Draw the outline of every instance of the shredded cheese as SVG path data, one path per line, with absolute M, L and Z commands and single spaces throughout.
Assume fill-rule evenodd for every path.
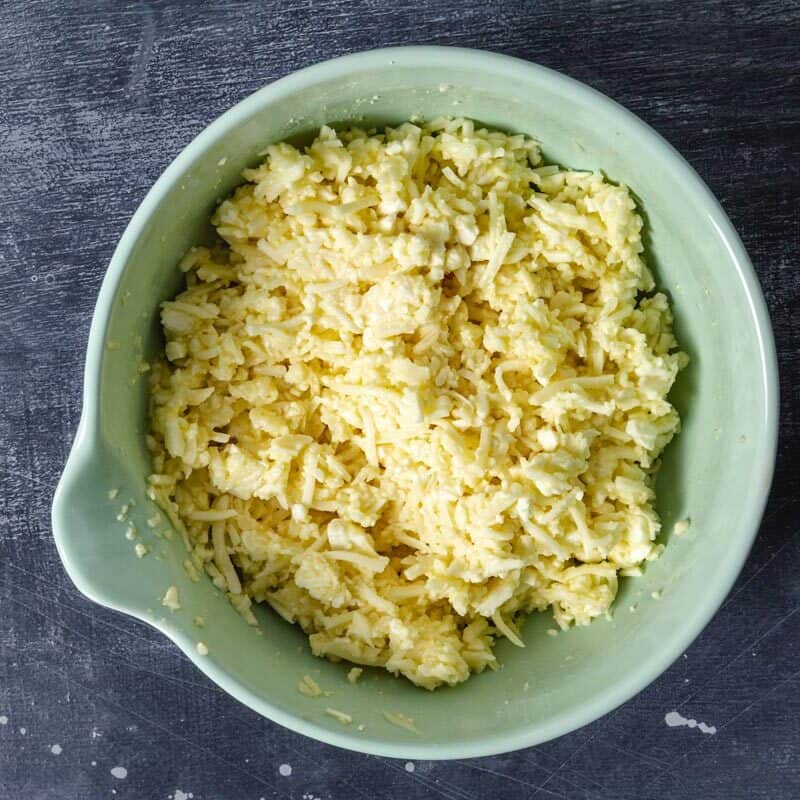
M 342 724 L 344 725 L 348 725 L 352 723 L 352 716 L 349 714 L 330 707 L 325 708 L 325 713 L 334 718 Z
M 244 171 L 245 182 L 213 214 L 219 245 L 191 248 L 181 263 L 187 288 L 160 309 L 167 347 L 151 370 L 150 491 L 192 551 L 192 564 L 205 570 L 252 625 L 251 601 L 264 602 L 307 633 L 315 655 L 388 669 L 430 689 L 498 665 L 492 649 L 496 636 L 524 645 L 519 629 L 526 613 L 551 608 L 558 628 L 586 624 L 610 611 L 620 572 L 631 574 L 660 553 L 652 481 L 659 455 L 680 424 L 666 395 L 685 360 L 671 332 L 672 313 L 642 259 L 641 220 L 627 187 L 611 184 L 600 174 L 542 166 L 537 144 L 529 138 L 476 128 L 469 120 L 439 120 L 427 126 L 407 124 L 378 133 L 324 129 L 304 150 L 282 142 L 267 148 L 264 164 Z
M 161 602 L 162 605 L 168 608 L 173 612 L 179 610 L 181 607 L 179 600 L 177 586 L 171 585 L 167 590 Z
M 298 682 L 297 691 L 308 697 L 313 698 L 326 694 L 331 694 L 323 691 L 314 679 L 310 675 L 306 675 Z
M 403 728 L 409 731 L 416 733 L 418 732 L 413 719 L 401 713 L 384 712 L 384 718 L 389 722 L 397 727 Z
M 358 667 L 353 667 L 348 671 L 347 675 L 347 679 L 349 683 L 354 684 L 358 681 L 363 672 L 363 669 Z

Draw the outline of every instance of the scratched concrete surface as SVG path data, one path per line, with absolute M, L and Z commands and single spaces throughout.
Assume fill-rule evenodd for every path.
M 800 6 L 795 2 L 617 3 L 425 2 L 309 2 L 186 4 L 5 2 L 0 7 L 0 430 L 0 798 L 79 800 L 113 798 L 195 800 L 402 798 L 556 798 L 606 800 L 709 798 L 779 800 L 800 797 L 800 546 L 797 484 L 800 383 L 798 208 L 800 149 Z M 187 142 L 219 113 L 264 83 L 323 58 L 376 46 L 417 42 L 476 46 L 528 58 L 564 71 L 615 97 L 666 136 L 694 165 L 726 207 L 754 260 L 773 315 L 782 371 L 782 431 L 777 476 L 760 537 L 733 593 L 703 635 L 666 674 L 624 707 L 576 733 L 525 752 L 456 763 L 401 763 L 339 751 L 287 732 L 246 709 L 216 689 L 155 631 L 81 598 L 61 570 L 50 534 L 49 502 L 78 420 L 82 357 L 94 300 L 113 246 L 147 188 Z M 664 724 L 670 710 L 717 726 L 716 735 Z

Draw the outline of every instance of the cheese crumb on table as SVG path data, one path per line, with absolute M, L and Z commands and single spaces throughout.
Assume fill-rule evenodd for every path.
M 147 555 L 150 551 L 150 547 L 140 542 L 135 545 L 135 552 L 138 558 L 142 558 Z
M 209 651 L 207 646 L 204 642 L 200 641 L 196 643 L 196 650 L 199 655 L 203 656 L 208 655 Z
M 429 689 L 466 680 L 471 673 L 498 666 L 492 647 L 499 636 L 523 646 L 519 630 L 526 614 L 549 609 L 558 628 L 586 624 L 610 611 L 621 570 L 630 575 L 661 552 L 652 485 L 660 454 L 680 425 L 667 394 L 686 360 L 672 333 L 672 313 L 642 257 L 641 221 L 628 188 L 608 182 L 602 174 L 544 165 L 532 138 L 482 129 L 469 120 L 442 120 L 373 132 L 324 128 L 306 149 L 275 143 L 212 217 L 219 243 L 191 248 L 181 262 L 186 289 L 160 308 L 166 351 L 151 369 L 151 450 L 154 462 L 149 490 L 215 583 L 253 625 L 251 602 L 267 603 L 286 620 L 303 627 L 315 655 L 386 669 Z
M 347 679 L 351 684 L 355 684 L 363 673 L 362 669 L 357 667 L 353 667 L 348 671 L 347 675 Z

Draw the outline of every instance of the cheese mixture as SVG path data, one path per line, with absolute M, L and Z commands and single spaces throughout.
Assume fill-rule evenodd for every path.
M 668 304 L 642 259 L 641 221 L 627 187 L 610 184 L 601 174 L 542 165 L 536 142 L 524 136 L 478 129 L 469 120 L 442 120 L 421 126 L 408 123 L 381 133 L 323 128 L 310 146 L 272 145 L 262 165 L 244 172 L 245 182 L 213 214 L 219 245 L 193 248 L 181 262 L 187 289 L 161 308 L 166 357 L 154 368 L 151 413 L 152 489 L 192 549 L 192 568 L 204 568 L 252 623 L 251 601 L 266 602 L 287 620 L 303 627 L 315 655 L 386 668 L 430 690 L 498 665 L 492 643 L 501 635 L 522 646 L 518 627 L 526 612 L 550 610 L 561 629 L 607 614 L 617 591 L 618 574 L 632 574 L 660 552 L 652 482 L 659 455 L 680 424 L 666 396 L 686 357 L 677 351 Z

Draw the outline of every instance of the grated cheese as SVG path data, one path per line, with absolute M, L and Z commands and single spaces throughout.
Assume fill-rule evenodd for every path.
M 633 574 L 660 553 L 652 481 L 659 454 L 679 427 L 677 412 L 665 398 L 686 357 L 677 350 L 670 309 L 642 258 L 641 221 L 627 187 L 611 184 L 598 172 L 578 172 L 542 165 L 536 143 L 527 137 L 479 129 L 469 120 L 441 120 L 374 133 L 323 129 L 305 150 L 283 143 L 268 146 L 264 163 L 243 173 L 246 182 L 213 213 L 220 244 L 190 249 L 180 264 L 187 288 L 160 309 L 167 347 L 151 370 L 150 491 L 192 551 L 192 564 L 205 570 L 251 625 L 256 623 L 250 602 L 268 602 L 285 620 L 302 626 L 316 655 L 389 670 L 427 688 L 464 681 L 471 673 L 498 667 L 492 644 L 501 635 L 524 647 L 519 628 L 526 613 L 550 608 L 558 629 L 607 615 L 617 592 L 619 572 Z
M 297 688 L 298 692 L 308 697 L 313 698 L 320 696 L 331 696 L 333 692 L 323 690 L 311 676 L 305 675 L 298 683 Z
M 135 553 L 138 558 L 144 558 L 150 551 L 150 547 L 140 542 L 135 545 Z
M 687 533 L 690 527 L 691 523 L 689 519 L 684 519 L 676 522 L 673 527 L 674 533 L 678 536 L 682 536 Z
M 363 672 L 363 669 L 358 667 L 353 667 L 348 671 L 347 675 L 347 679 L 349 683 L 354 684 L 358 681 Z
M 178 611 L 181 607 L 179 600 L 177 586 L 171 585 L 167 590 L 161 602 L 162 605 L 168 608 L 173 612 Z
M 334 718 L 342 724 L 344 725 L 348 725 L 352 723 L 352 716 L 349 714 L 330 707 L 325 708 L 325 713 Z
M 415 733 L 419 733 L 418 732 L 413 719 L 401 713 L 384 712 L 384 716 L 387 721 L 394 725 L 405 729 Z

